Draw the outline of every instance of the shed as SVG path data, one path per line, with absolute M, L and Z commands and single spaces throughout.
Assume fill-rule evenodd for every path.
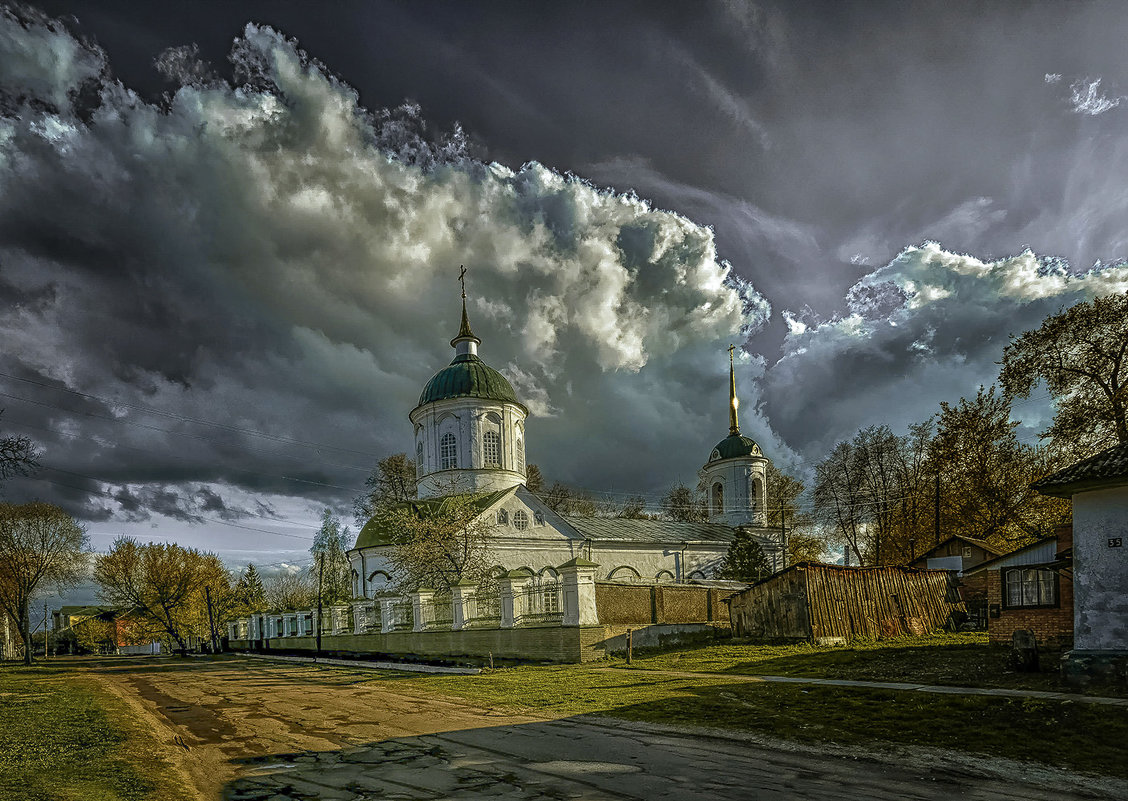
M 738 637 L 769 638 L 798 638 L 819 641 L 865 637 L 877 638 L 911 634 L 921 635 L 966 619 L 966 611 L 959 595 L 955 576 L 947 570 L 925 570 L 902 567 L 850 567 L 811 562 L 792 566 L 752 586 L 728 600 L 734 633 Z

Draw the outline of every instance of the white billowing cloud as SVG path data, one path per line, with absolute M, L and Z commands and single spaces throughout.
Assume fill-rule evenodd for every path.
M 1120 105 L 1124 97 L 1104 95 L 1100 91 L 1101 78 L 1091 80 L 1086 79 L 1075 82 L 1070 85 L 1070 102 L 1074 112 L 1094 116 L 1102 114 Z
M 1050 84 L 1054 84 L 1060 82 L 1063 76 L 1059 73 L 1045 73 L 1044 78 L 1045 83 Z
M 662 406 L 684 415 L 705 381 L 723 380 L 724 359 L 701 356 L 760 326 L 770 312 L 765 300 L 718 257 L 712 230 L 630 194 L 615 194 L 532 161 L 517 170 L 471 160 L 460 131 L 429 137 L 416 106 L 370 112 L 358 106 L 357 95 L 271 28 L 249 24 L 233 50 L 239 88 L 222 83 L 180 51 L 168 73 L 191 77 L 158 107 L 108 79 L 102 52 L 76 41 L 55 23 L 24 27 L 7 14 L 0 21 L 0 64 L 11 111 L 0 117 L 0 298 L 0 334 L 7 344 L 0 369 L 102 397 L 110 397 L 308 442 L 330 443 L 354 455 L 320 451 L 307 459 L 287 445 L 231 437 L 221 444 L 179 441 L 149 430 L 85 421 L 85 434 L 147 450 L 149 458 L 116 462 L 118 486 L 155 472 L 163 482 L 284 490 L 279 475 L 314 486 L 359 485 L 375 457 L 403 448 L 409 433 L 405 418 L 425 380 L 451 358 L 447 342 L 458 326 L 457 267 L 468 267 L 471 317 L 486 361 L 505 368 L 534 411 L 582 426 L 590 416 L 609 426 L 600 447 L 648 440 L 636 421 L 651 417 L 620 407 L 616 381 L 638 375 L 637 386 L 666 385 Z M 560 479 L 583 458 L 599 458 L 598 448 L 579 452 L 573 431 L 529 427 L 530 456 Z M 39 424 L 60 429 L 70 417 L 41 409 Z M 75 87 L 91 79 L 99 82 L 79 110 Z M 91 471 L 116 460 L 74 454 Z M 130 496 L 138 516 L 147 508 L 145 493 Z M 168 465 L 161 454 L 173 451 L 189 464 Z M 667 420 L 689 442 L 688 427 Z
M 1041 258 L 1029 251 L 991 262 L 945 250 L 935 241 L 905 249 L 895 260 L 861 278 L 848 293 L 846 313 L 824 321 L 784 311 L 789 328 L 782 358 L 766 372 L 763 407 L 781 435 L 795 447 L 819 459 L 825 449 L 863 425 L 886 422 L 896 429 L 934 414 L 941 400 L 954 400 L 996 380 L 999 360 L 1009 336 L 1038 326 L 1043 318 L 1074 302 L 1128 290 L 1128 265 L 1116 264 L 1076 273 L 1059 260 Z

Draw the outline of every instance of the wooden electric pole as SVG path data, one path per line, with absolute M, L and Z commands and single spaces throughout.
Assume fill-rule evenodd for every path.
M 205 586 L 205 593 L 208 612 L 211 646 L 211 652 L 214 654 L 218 652 L 218 647 L 211 595 L 209 586 Z
M 316 634 L 315 656 L 319 658 L 321 654 L 322 632 L 322 621 L 323 607 L 322 603 L 323 583 L 324 552 L 323 551 L 318 554 L 318 569 L 317 618 L 315 626 Z

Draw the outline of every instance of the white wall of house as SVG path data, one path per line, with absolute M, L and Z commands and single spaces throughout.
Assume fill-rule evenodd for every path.
M 1128 486 L 1077 493 L 1073 497 L 1073 535 L 1075 616 L 1074 649 L 1081 651 L 1109 651 L 1128 652 Z M 1120 547 L 1112 547 L 1119 538 Z

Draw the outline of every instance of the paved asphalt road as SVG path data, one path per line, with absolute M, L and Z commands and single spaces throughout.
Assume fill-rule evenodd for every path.
M 685 799 L 747 799 L 751 801 L 781 801 L 785 799 L 901 801 L 909 799 L 973 799 L 985 801 L 1059 801 L 1117 797 L 1113 788 L 1085 792 L 1009 778 L 988 778 L 932 768 L 912 769 L 871 760 L 771 749 L 728 740 L 668 733 L 649 727 L 572 719 L 473 729 L 393 740 L 374 745 L 257 761 L 257 775 L 240 779 L 225 787 L 225 799 L 245 801 L 400 799 L 644 799 L 648 801 L 681 801 Z

